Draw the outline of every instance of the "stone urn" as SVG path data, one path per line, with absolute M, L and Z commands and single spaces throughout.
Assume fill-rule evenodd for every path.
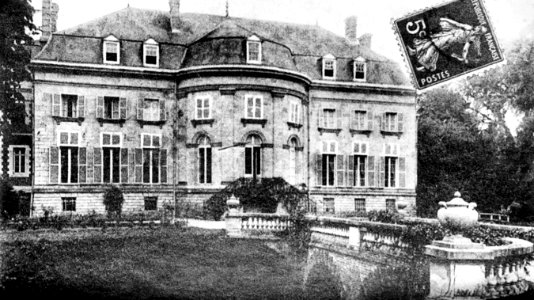
M 230 214 L 234 214 L 238 212 L 238 210 L 240 203 L 239 199 L 238 199 L 232 194 L 230 198 L 226 201 L 229 211 Z
M 459 192 L 455 192 L 453 199 L 447 202 L 438 202 L 441 207 L 437 213 L 437 218 L 442 226 L 450 229 L 454 233 L 459 233 L 464 230 L 473 227 L 477 224 L 479 215 L 475 208 L 477 204 L 473 202 L 469 203 L 463 200 Z

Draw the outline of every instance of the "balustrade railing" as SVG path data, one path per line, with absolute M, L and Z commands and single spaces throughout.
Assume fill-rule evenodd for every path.
M 282 232 L 290 228 L 290 224 L 289 215 L 285 214 L 252 213 L 231 213 L 226 216 L 226 229 L 229 236 L 234 237 L 245 237 L 268 238 L 274 238 L 276 233 Z

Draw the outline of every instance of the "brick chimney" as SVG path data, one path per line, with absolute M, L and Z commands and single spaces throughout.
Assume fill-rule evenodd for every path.
M 357 17 L 355 16 L 350 16 L 345 19 L 345 36 L 346 40 L 349 45 L 358 45 L 359 41 L 357 38 Z
M 361 35 L 359 39 L 359 43 L 362 47 L 371 48 L 371 46 L 372 34 L 368 33 Z
M 180 6 L 180 0 L 169 0 L 170 14 L 170 21 L 171 29 L 172 33 L 176 33 L 180 32 L 179 28 L 180 22 L 179 10 Z
M 57 30 L 57 19 L 59 10 L 59 6 L 55 3 L 52 3 L 51 0 L 42 0 L 42 23 L 41 30 L 42 32 L 41 41 L 47 41 L 51 34 Z

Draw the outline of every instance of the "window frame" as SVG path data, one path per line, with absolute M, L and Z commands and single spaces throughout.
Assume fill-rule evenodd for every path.
M 198 150 L 198 167 L 199 165 L 198 180 L 199 184 L 213 184 L 213 151 L 209 137 L 204 136 L 199 139 Z M 202 162 L 202 158 L 201 151 L 203 154 L 204 159 Z M 205 140 L 207 142 L 201 142 Z M 209 154 L 209 159 L 207 158 Z
M 336 72 L 337 66 L 336 59 L 332 54 L 328 54 L 322 57 L 322 77 L 323 79 L 334 80 L 336 79 Z M 330 61 L 332 64 L 332 76 L 327 76 L 326 73 L 327 68 L 326 70 L 327 62 L 329 65 Z
M 75 212 L 76 210 L 76 203 L 77 198 L 75 197 L 61 197 L 62 207 L 62 212 Z M 68 208 L 72 208 L 73 209 L 68 209 Z
M 195 97 L 195 120 L 209 120 L 213 118 L 212 115 L 212 97 L 208 95 L 199 95 Z M 208 108 L 207 106 L 208 116 L 204 118 L 204 113 L 206 109 L 205 105 L 204 104 L 206 103 L 205 100 L 208 100 Z M 200 109 L 198 106 L 198 102 L 200 99 L 201 105 Z M 199 112 L 202 112 L 200 118 L 198 115 Z
M 262 44 L 260 38 L 255 35 L 253 35 L 247 39 L 246 46 L 246 59 L 247 63 L 254 64 L 261 64 L 262 62 Z M 251 50 L 251 45 L 257 45 L 258 47 L 258 58 L 255 60 L 250 58 Z
M 102 132 L 100 136 L 100 144 L 102 148 L 102 183 L 121 183 L 121 174 L 120 170 L 121 164 L 120 165 L 121 158 L 121 154 L 120 149 L 122 148 L 123 140 L 123 134 L 115 132 Z M 109 172 L 109 181 L 105 181 L 106 175 L 105 169 L 106 163 L 105 156 L 107 151 L 110 151 Z M 109 135 L 109 144 L 104 144 L 104 135 Z M 114 135 L 119 137 L 119 142 L 114 144 L 113 139 Z M 117 179 L 114 181 L 115 175 L 114 169 L 116 170 L 118 175 Z M 117 159 L 114 155 L 118 155 Z M 117 150 L 119 151 L 112 151 Z
M 106 64 L 120 64 L 120 43 L 119 39 L 118 39 L 112 35 L 110 35 L 103 40 L 103 62 Z M 109 49 L 110 45 L 114 45 L 117 51 L 117 57 L 116 61 L 110 60 L 107 59 L 108 47 Z
M 58 177 L 58 182 L 61 184 L 75 184 L 79 183 L 78 170 L 75 170 L 76 182 L 72 182 L 73 172 L 72 173 L 73 165 L 72 150 L 76 148 L 76 156 L 79 161 L 80 132 L 74 131 L 62 130 L 57 132 L 57 136 L 58 156 L 58 168 L 59 172 Z M 64 148 L 67 152 L 67 159 L 68 163 L 67 170 L 67 181 L 65 182 L 62 181 L 62 171 L 63 167 L 62 158 L 62 151 Z M 61 134 L 67 134 L 67 142 L 62 144 L 61 138 Z M 74 136 L 76 136 L 76 144 L 72 141 Z M 79 167 L 78 161 L 76 161 L 76 168 Z
M 397 210 L 397 203 L 396 199 L 392 198 L 386 198 L 385 201 L 385 205 L 386 211 L 391 211 L 396 212 Z M 392 205 L 391 206 L 391 201 L 394 204 Z
M 60 116 L 66 118 L 78 118 L 78 95 L 72 94 L 60 94 L 60 101 L 61 99 L 60 106 Z M 66 114 L 63 109 L 64 107 L 64 102 L 69 100 L 68 97 L 72 97 L 74 101 L 74 105 L 72 109 L 73 111 L 73 115 L 68 117 L 68 113 Z
M 152 39 L 149 39 L 143 43 L 143 65 L 146 67 L 159 67 L 159 45 L 156 41 Z M 155 48 L 156 56 L 156 62 L 153 64 L 147 62 L 147 54 L 150 47 L 154 47 Z
M 156 196 L 145 196 L 144 199 L 144 211 L 157 211 L 157 207 L 158 197 Z M 146 205 L 152 202 L 150 201 L 153 201 L 155 206 L 154 206 L 152 210 L 152 206 L 148 208 L 151 208 L 149 209 L 146 207 L 149 205 Z
M 369 180 L 367 175 L 368 169 L 367 162 L 368 164 L 368 157 L 369 147 L 367 142 L 353 142 L 352 147 L 352 154 L 354 158 L 354 165 L 348 167 L 353 169 L 354 172 L 353 177 L 353 186 L 360 187 L 364 187 L 368 186 L 368 180 Z M 360 176 L 360 169 L 363 165 L 363 185 L 362 183 L 362 179 Z M 364 158 L 362 163 L 359 158 Z
M 263 153 L 261 145 L 262 145 L 263 141 L 259 136 L 252 134 L 247 137 L 247 142 L 244 147 L 245 153 L 244 157 L 245 159 L 245 166 L 244 177 L 259 177 L 262 175 L 263 163 L 262 159 L 263 157 Z M 247 149 L 250 149 L 250 159 L 250 173 L 247 173 Z M 249 144 L 248 141 L 250 139 L 256 139 L 260 142 L 255 144 L 255 140 L 254 142 Z M 255 158 L 257 158 L 257 162 L 258 166 L 256 166 L 256 162 Z
M 367 63 L 365 59 L 361 57 L 357 57 L 353 62 L 353 79 L 354 81 L 365 82 L 367 78 Z M 357 78 L 356 76 L 358 72 L 358 66 L 362 66 L 363 70 L 361 73 L 363 73 L 363 78 Z
M 353 116 L 354 120 L 355 121 L 351 123 L 357 126 L 354 126 L 356 127 L 351 129 L 358 130 L 369 130 L 368 119 L 368 114 L 369 112 L 365 110 L 354 110 Z
M 354 201 L 354 211 L 357 212 L 366 212 L 366 199 L 364 198 L 355 198 Z M 361 205 L 362 203 L 363 201 L 363 205 Z
M 384 184 L 383 184 L 385 188 L 396 188 L 400 186 L 399 177 L 400 172 L 399 167 L 399 160 L 400 156 L 399 149 L 399 145 L 396 143 L 386 143 L 384 146 Z M 391 172 L 392 166 L 393 166 L 393 176 L 389 176 Z M 393 164 L 391 162 L 393 159 Z M 392 182 L 393 180 L 393 186 L 391 182 Z
M 384 130 L 387 132 L 397 132 L 398 130 L 398 122 L 399 114 L 396 112 L 385 112 L 384 115 L 385 120 L 384 123 Z M 389 116 L 393 116 L 393 119 L 387 117 Z
M 323 125 L 322 123 L 323 128 L 328 129 L 337 129 L 337 124 L 338 122 L 336 113 L 336 109 L 332 108 L 323 108 Z M 326 116 L 329 115 L 331 114 L 331 118 Z M 329 121 L 331 121 L 331 124 L 329 124 Z
M 263 119 L 264 117 L 264 99 L 262 95 L 246 94 L 244 98 L 244 111 L 245 119 Z M 248 116 L 248 107 L 249 109 L 248 103 L 248 99 L 251 98 L 253 99 L 252 115 L 254 116 Z M 260 116 L 258 117 L 255 116 L 256 110 L 256 100 L 260 98 Z
M 8 149 L 9 157 L 9 166 L 8 173 L 9 177 L 28 177 L 30 174 L 30 154 L 31 148 L 27 145 L 9 145 Z M 22 166 L 24 167 L 24 172 L 16 172 L 16 156 L 15 149 L 24 149 L 24 162 Z M 19 163 L 20 165 L 20 160 Z
M 144 98 L 143 101 L 143 120 L 146 121 L 160 121 L 161 119 L 161 109 L 160 100 L 156 98 Z M 156 102 L 155 107 L 151 107 L 154 105 L 149 105 L 148 103 L 152 104 Z M 147 118 L 147 116 L 151 116 L 153 118 Z
M 323 200 L 324 205 L 323 206 L 324 210 L 323 208 L 324 213 L 330 213 L 335 214 L 335 198 L 333 197 L 324 197 Z M 329 212 L 330 205 L 332 210 L 330 211 Z M 328 206 L 327 204 L 328 202 Z M 331 206 L 330 204 L 331 202 Z
M 338 145 L 337 141 L 323 141 L 322 144 L 321 154 L 322 156 L 322 179 L 321 186 L 336 186 L 336 177 L 337 177 L 336 173 L 337 165 Z M 329 164 L 326 159 L 333 159 L 333 168 L 330 172 L 328 168 Z M 333 176 L 328 176 L 330 174 Z
M 141 140 L 140 147 L 143 148 L 158 149 L 162 148 L 162 134 L 145 133 L 141 133 Z M 144 145 L 144 137 L 146 136 L 150 136 L 150 145 Z M 160 138 L 159 139 L 159 145 L 154 145 L 154 137 Z
M 289 122 L 291 122 L 295 124 L 302 124 L 301 109 L 301 103 L 300 103 L 297 101 L 291 101 L 289 104 Z

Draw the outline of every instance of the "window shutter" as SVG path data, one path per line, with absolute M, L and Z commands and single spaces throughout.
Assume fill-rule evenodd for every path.
M 78 179 L 79 183 L 86 183 L 87 171 L 86 172 L 87 168 L 86 166 L 87 162 L 86 154 L 87 152 L 85 147 L 81 147 L 79 148 L 78 165 L 79 171 L 78 175 Z
M 380 130 L 382 131 L 386 131 L 386 116 L 384 112 L 379 119 L 380 123 Z
M 320 107 L 318 114 L 318 125 L 316 125 L 320 128 L 324 128 L 325 127 L 324 124 L 324 111 L 322 107 Z
M 301 152 L 297 151 L 295 151 L 295 153 L 294 160 L 295 158 L 294 166 L 295 164 L 294 184 L 296 184 L 300 182 L 300 177 L 301 169 L 300 158 Z
M 127 105 L 126 98 L 119 98 L 119 110 L 120 114 L 119 118 L 122 119 L 126 119 Z
M 49 177 L 50 183 L 58 183 L 59 177 L 59 148 L 54 146 L 51 146 L 49 150 Z
M 59 94 L 54 94 L 53 96 L 52 111 L 52 115 L 55 116 L 60 116 L 61 114 L 60 110 L 61 106 L 61 98 Z
M 167 150 L 165 149 L 161 149 L 160 152 L 160 172 L 161 170 L 160 181 L 162 183 L 167 183 Z
M 355 175 L 354 170 L 354 155 L 350 155 L 348 156 L 347 173 L 347 185 L 350 186 L 354 186 L 354 179 Z
M 77 104 L 78 108 L 78 117 L 83 118 L 85 117 L 85 106 L 86 108 L 85 101 L 85 97 L 83 96 L 78 96 Z
M 128 165 L 129 167 L 128 160 L 128 149 L 126 148 L 121 148 L 120 152 L 121 158 L 121 165 L 120 169 L 121 183 L 128 183 Z
M 128 173 L 129 177 L 128 181 L 131 183 L 132 183 L 136 182 L 135 178 L 135 151 L 134 149 L 130 149 L 128 152 L 129 157 L 128 158 L 129 165 L 128 166 L 129 168 Z
M 380 158 L 379 169 L 380 173 L 379 178 L 379 185 L 380 187 L 384 187 L 385 185 L 385 157 L 383 156 L 381 157 Z
M 139 120 L 143 120 L 143 115 L 144 103 L 144 99 L 138 99 L 137 106 L 137 119 Z
M 94 178 L 94 183 L 101 183 L 102 181 L 102 149 L 99 147 L 95 147 L 94 150 L 94 157 L 93 155 L 94 161 L 94 170 L 93 174 Z
M 341 109 L 336 109 L 335 113 L 336 115 L 337 128 L 339 129 L 342 128 L 343 124 L 343 117 Z
M 373 115 L 372 111 L 367 111 L 366 116 L 367 114 L 367 129 L 369 130 L 373 130 Z
M 166 109 L 165 104 L 166 104 L 164 99 L 163 99 L 159 101 L 160 107 L 160 119 L 161 121 L 165 121 L 166 119 Z
M 345 185 L 344 181 L 345 165 L 345 156 L 343 155 L 336 155 L 336 160 L 337 160 L 336 164 L 337 178 L 337 186 L 343 186 Z
M 316 176 L 317 180 L 316 185 L 318 186 L 322 185 L 323 180 L 322 179 L 322 154 L 320 153 L 316 155 L 316 168 L 317 172 Z
M 143 153 L 143 149 L 141 148 L 136 148 L 135 151 L 135 182 L 138 183 L 142 183 L 143 179 L 143 159 L 142 157 Z
M 93 166 L 94 158 L 93 160 L 94 154 L 93 156 L 94 151 L 93 148 L 87 148 L 86 151 L 86 183 L 92 183 L 93 181 Z
M 45 104 L 46 105 L 50 105 L 51 113 L 53 116 L 53 95 L 49 93 L 43 93 L 43 101 Z
M 104 116 L 104 97 L 99 96 L 98 98 L 97 96 L 97 104 L 96 117 L 99 118 L 103 118 Z
M 403 132 L 404 126 L 403 113 L 398 113 L 398 125 L 397 129 L 398 127 L 398 132 Z
M 371 187 L 375 186 L 375 158 L 372 156 L 368 156 L 367 159 L 367 184 L 370 188 Z
M 406 187 L 406 170 L 405 161 L 405 157 L 400 157 L 399 160 L 399 186 L 402 188 Z

